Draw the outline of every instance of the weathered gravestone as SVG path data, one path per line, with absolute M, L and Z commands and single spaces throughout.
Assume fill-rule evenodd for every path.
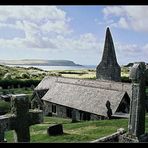
M 47 134 L 50 136 L 62 135 L 63 133 L 63 128 L 62 124 L 55 124 L 57 125 L 50 126 L 47 130 Z
M 78 122 L 80 118 L 80 114 L 78 110 L 74 109 L 72 109 L 72 123 Z
M 16 134 L 17 137 L 16 142 L 30 142 L 30 137 L 29 126 L 43 122 L 43 114 L 42 110 L 29 110 L 29 99 L 26 94 L 21 94 L 19 95 L 13 95 L 11 99 L 11 104 L 12 108 L 11 109 L 11 113 L 7 115 L 0 116 L 0 142 L 4 142 L 4 135 L 5 131 L 11 130 L 15 130 Z
M 125 135 L 121 137 L 121 142 L 138 142 L 142 141 L 141 137 L 145 138 L 144 133 L 145 135 L 145 96 L 146 98 L 145 89 L 145 63 L 143 62 L 135 62 L 133 66 L 130 73 L 130 78 L 132 81 L 132 96 L 130 106 L 130 116 L 128 126 L 128 133 Z

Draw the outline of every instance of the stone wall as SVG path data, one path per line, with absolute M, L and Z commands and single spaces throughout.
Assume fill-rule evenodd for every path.
M 46 101 L 44 101 L 44 115 L 48 115 L 52 113 L 52 104 Z
M 55 116 L 60 117 L 67 118 L 67 116 L 66 109 L 68 109 L 64 106 L 59 105 L 55 104 L 53 105 L 56 105 L 56 113 L 52 113 L 52 103 L 45 101 L 44 102 L 44 115 Z M 90 114 L 90 120 L 101 120 L 105 118 L 106 117 L 96 115 L 94 114 Z M 79 120 L 80 120 L 80 114 L 79 110 L 75 110 L 76 112 L 76 119 Z
M 61 106 L 56 104 L 56 113 L 52 113 L 52 103 L 45 101 L 44 102 L 44 115 L 49 115 L 54 116 L 61 117 L 65 118 L 66 116 L 66 107 Z
M 67 117 L 66 112 L 66 107 L 58 105 L 56 105 L 57 107 L 57 111 L 56 115 L 59 117 L 67 118 L 65 117 Z
M 122 128 L 121 128 L 117 130 L 118 131 L 114 133 L 105 137 L 103 137 L 99 139 L 89 142 L 92 143 L 101 143 L 106 142 L 104 143 L 109 142 L 119 142 L 119 140 L 120 136 L 124 134 L 125 132 L 126 131 Z
M 119 138 L 119 142 L 122 143 L 138 143 L 140 141 L 135 137 L 130 137 L 126 135 L 128 134 L 122 134 L 124 135 L 120 135 Z
M 90 120 L 101 120 L 105 118 L 105 117 L 92 114 L 91 113 Z

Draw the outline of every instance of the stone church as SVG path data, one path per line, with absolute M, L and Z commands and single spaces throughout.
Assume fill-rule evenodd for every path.
M 124 83 L 120 82 L 121 78 L 120 73 L 121 75 L 121 68 L 117 62 L 115 50 L 112 37 L 109 28 L 107 28 L 103 54 L 102 59 L 100 63 L 96 68 L 96 80 L 89 80 L 70 78 L 57 77 L 53 77 L 49 76 L 44 78 L 35 89 L 36 94 L 39 101 L 41 99 L 40 103 L 43 102 L 44 110 L 45 115 L 55 116 L 67 118 L 72 118 L 74 113 L 77 120 L 90 120 L 101 119 L 127 117 L 129 116 L 130 99 L 132 95 L 132 85 L 129 83 Z

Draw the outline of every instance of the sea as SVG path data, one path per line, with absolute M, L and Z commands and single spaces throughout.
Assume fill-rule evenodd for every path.
M 89 69 L 93 70 L 96 69 L 96 65 L 90 65 L 76 66 L 41 66 L 27 65 L 8 65 L 6 66 L 15 67 L 25 67 L 26 68 L 33 67 L 48 71 L 49 70 L 85 70 Z

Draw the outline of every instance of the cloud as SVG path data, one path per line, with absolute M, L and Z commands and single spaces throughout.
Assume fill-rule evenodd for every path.
M 114 22 L 109 24 L 112 25 L 112 26 L 127 29 L 131 29 L 137 31 L 148 31 L 148 19 L 145 18 L 148 18 L 148 6 L 108 6 L 103 9 L 104 18 L 105 20 L 112 19 L 114 20 Z
M 91 51 L 91 52 L 95 50 L 99 50 L 100 46 L 100 44 L 96 36 L 91 33 L 88 33 L 80 35 L 77 39 L 70 38 L 66 38 L 61 35 L 57 36 L 57 37 L 50 40 L 53 44 L 57 45 L 58 50 L 59 49 L 61 49 L 66 50 L 64 49 L 70 50 L 74 50 L 75 52 L 79 52 L 81 50 L 84 52 Z
M 91 33 L 87 33 L 79 35 L 77 38 L 73 38 L 73 30 L 68 23 L 72 20 L 67 16 L 66 12 L 55 6 L 5 6 L 7 7 L 0 6 L 0 28 L 5 27 L 14 30 L 14 29 L 21 30 L 25 35 L 23 39 L 23 37 L 19 38 L 18 36 L 14 36 L 10 39 L 0 39 L 0 46 L 7 49 L 12 48 L 25 48 L 43 50 L 43 49 L 50 50 L 73 50 L 76 52 L 81 50 L 85 50 L 90 51 L 97 50 L 100 46 L 96 36 L 95 36 Z
M 142 51 L 140 47 L 136 44 L 129 44 L 117 43 L 116 45 L 119 51 L 120 52 L 124 52 L 122 54 L 131 56 L 132 55 L 136 55 L 140 53 Z
M 23 20 L 27 20 L 35 22 L 40 23 L 44 21 L 51 20 L 65 20 L 66 12 L 59 9 L 55 6 L 24 6 L 0 6 L 0 21 L 7 21 L 8 19 Z
M 16 45 L 23 48 L 36 48 L 36 49 L 40 48 L 44 49 L 45 48 L 54 48 L 55 50 L 56 45 L 53 45 L 50 41 L 51 37 L 52 39 L 53 37 L 52 33 L 56 35 L 63 34 L 61 35 L 66 35 L 71 33 L 72 31 L 69 26 L 69 22 L 70 20 L 71 19 L 66 16 L 66 12 L 60 9 L 55 6 L 0 6 L 0 28 L 5 28 L 5 30 L 9 28 L 9 30 L 20 30 L 25 34 L 25 38 L 19 38 L 16 33 L 16 35 L 11 37 L 11 39 L 0 39 L 0 45 L 5 48 L 6 47 L 12 48 L 16 48 L 15 44 Z
M 116 43 L 115 44 L 115 48 L 117 56 L 117 58 L 120 64 L 123 64 L 131 62 L 142 61 L 147 61 L 148 53 L 148 44 L 144 44 L 140 46 L 137 44 L 124 44 L 120 42 Z

